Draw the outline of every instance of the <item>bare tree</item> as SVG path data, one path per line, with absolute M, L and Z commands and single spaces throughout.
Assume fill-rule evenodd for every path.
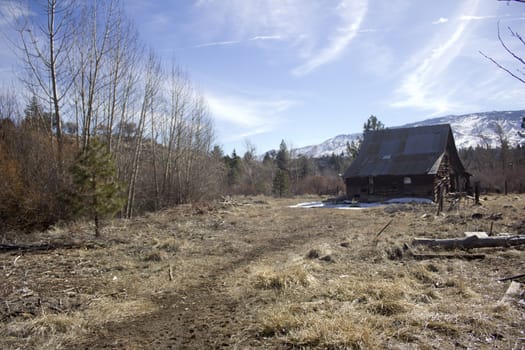
M 513 50 L 509 46 L 503 39 L 501 35 L 500 24 L 498 20 L 498 29 L 497 33 L 498 39 L 500 43 L 503 48 L 518 64 L 522 65 L 521 69 L 518 68 L 514 69 L 509 68 L 500 63 L 491 57 L 487 55 L 481 51 L 479 51 L 480 54 L 495 64 L 499 68 L 507 73 L 515 79 L 525 84 L 525 72 L 522 70 L 525 65 L 525 60 Z M 525 46 L 525 41 L 519 33 L 514 31 L 511 27 L 507 27 L 511 37 L 515 38 L 520 44 Z
M 160 70 L 160 62 L 153 52 L 150 52 L 149 57 L 146 63 L 144 80 L 144 84 L 142 102 L 138 119 L 138 124 L 135 137 L 135 144 L 131 167 L 131 173 L 128 182 L 127 202 L 125 215 L 129 218 L 133 216 L 133 211 L 136 192 L 136 188 L 139 172 L 144 139 L 146 130 L 147 117 L 149 113 L 154 110 L 154 105 L 159 89 L 161 79 Z
M 37 3 L 31 10 L 44 14 L 46 20 L 44 24 L 33 21 L 27 16 L 20 19 L 16 25 L 20 40 L 13 44 L 22 60 L 29 74 L 29 78 L 24 81 L 26 85 L 33 94 L 49 101 L 52 107 L 58 148 L 57 156 L 59 173 L 62 173 L 63 149 L 62 120 L 62 108 L 63 100 L 71 86 L 73 79 L 68 65 L 68 61 L 71 49 L 71 39 L 75 32 L 73 24 L 75 17 L 74 9 L 76 5 L 75 0 L 48 0 Z
M 164 144 L 166 148 L 164 163 L 164 168 L 162 182 L 162 191 L 169 197 L 165 199 L 170 203 L 173 189 L 172 185 L 173 181 L 173 174 L 177 172 L 177 168 L 181 159 L 181 147 L 184 135 L 184 118 L 187 111 L 191 94 L 191 90 L 188 79 L 184 73 L 172 63 L 171 71 L 168 80 L 168 90 L 167 102 L 168 100 L 167 120 L 164 126 Z

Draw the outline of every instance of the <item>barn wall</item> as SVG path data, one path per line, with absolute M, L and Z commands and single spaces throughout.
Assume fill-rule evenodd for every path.
M 347 195 L 350 199 L 356 199 L 362 201 L 375 201 L 398 197 L 417 197 L 433 199 L 434 176 L 430 175 L 415 175 L 413 176 L 385 176 L 365 177 L 349 178 L 345 179 Z M 404 179 L 409 177 L 410 181 Z

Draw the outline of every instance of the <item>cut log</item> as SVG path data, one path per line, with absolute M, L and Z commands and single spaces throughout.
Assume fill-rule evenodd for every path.
M 504 303 L 511 304 L 516 301 L 519 301 L 521 296 L 522 290 L 522 286 L 519 282 L 512 281 L 506 292 L 500 301 L 500 303 Z
M 478 238 L 487 238 L 490 236 L 485 232 L 481 232 L 475 231 L 477 232 L 465 232 L 465 236 L 467 237 L 476 236 Z
M 415 238 L 412 243 L 414 245 L 420 245 L 448 249 L 465 249 L 491 247 L 504 247 L 515 246 L 525 244 L 525 235 L 518 235 L 514 236 L 500 236 L 483 238 L 479 238 L 475 236 L 472 236 L 464 238 L 440 239 L 424 238 Z
M 417 260 L 438 259 L 453 259 L 474 260 L 480 260 L 485 258 L 485 254 L 412 254 L 410 255 L 413 259 Z

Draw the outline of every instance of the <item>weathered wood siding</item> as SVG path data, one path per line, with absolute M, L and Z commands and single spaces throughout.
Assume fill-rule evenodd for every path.
M 414 176 L 383 176 L 369 177 L 347 178 L 346 183 L 347 194 L 350 199 L 354 198 L 361 201 L 376 201 L 399 197 L 416 197 L 433 199 L 433 192 L 435 175 L 416 175 Z

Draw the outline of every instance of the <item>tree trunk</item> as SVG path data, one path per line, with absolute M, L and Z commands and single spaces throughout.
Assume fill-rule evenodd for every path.
M 507 247 L 525 244 L 525 235 L 517 235 L 515 236 L 503 236 L 497 237 L 479 238 L 475 236 L 472 236 L 464 238 L 440 239 L 422 238 L 417 238 L 413 240 L 412 245 L 421 245 L 431 247 L 435 247 L 447 249 L 465 249 L 491 247 Z

